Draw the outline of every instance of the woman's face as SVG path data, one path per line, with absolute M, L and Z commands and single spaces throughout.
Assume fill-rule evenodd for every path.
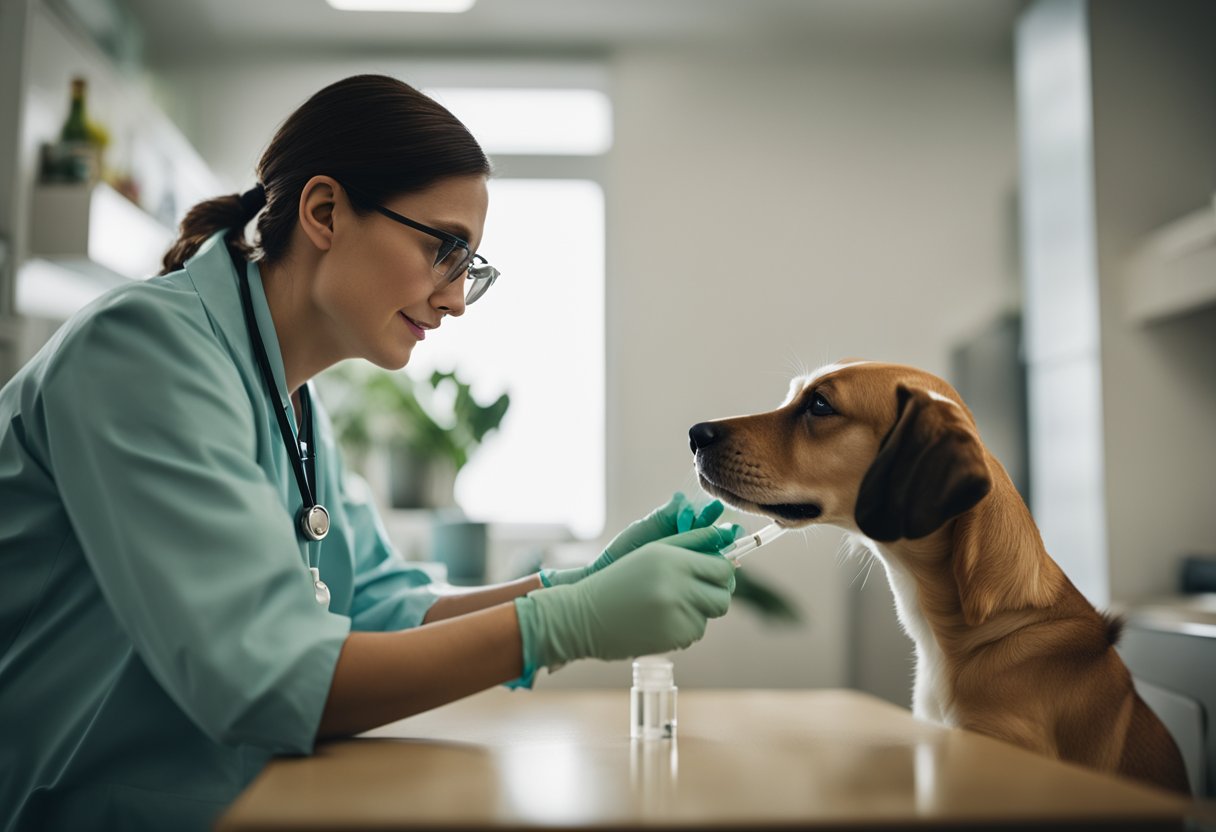
M 344 194 L 338 194 L 334 205 L 332 246 L 320 266 L 315 289 L 317 306 L 329 317 L 341 352 L 350 357 L 361 357 L 387 369 L 399 369 L 407 363 L 415 346 L 446 317 L 464 314 L 465 276 L 446 284 L 442 273 L 432 268 L 442 240 L 374 212 L 360 216 L 354 213 Z M 481 241 L 488 204 L 487 180 L 481 175 L 446 178 L 420 192 L 388 198 L 383 206 L 412 220 L 466 240 L 474 253 Z

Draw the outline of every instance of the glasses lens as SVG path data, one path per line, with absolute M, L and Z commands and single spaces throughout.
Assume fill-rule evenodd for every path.
M 465 301 L 466 305 L 471 304 L 483 296 L 498 278 L 499 272 L 478 255 L 474 257 L 475 262 L 468 267 L 468 283 Z
M 462 275 L 471 260 L 471 256 L 467 248 L 461 246 L 451 242 L 445 242 L 440 248 L 433 268 L 442 275 L 444 282 L 450 282 Z

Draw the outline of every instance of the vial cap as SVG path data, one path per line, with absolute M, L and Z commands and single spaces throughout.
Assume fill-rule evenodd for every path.
M 674 686 L 673 663 L 664 657 L 647 656 L 636 659 L 633 663 L 633 683 L 635 687 L 653 689 L 664 689 Z

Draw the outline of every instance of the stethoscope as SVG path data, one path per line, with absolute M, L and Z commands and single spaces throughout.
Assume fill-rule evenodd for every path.
M 276 384 L 256 320 L 247 273 L 247 265 L 230 250 L 230 255 L 238 277 L 242 307 L 255 358 L 268 391 L 274 400 L 274 409 L 280 433 L 288 455 L 301 496 L 303 505 L 296 518 L 297 532 L 308 541 L 322 541 L 329 533 L 330 519 L 327 509 L 315 500 L 317 450 L 314 441 L 312 404 L 308 385 L 304 384 L 299 389 L 301 432 L 299 443 L 294 439 L 283 402 L 279 398 Z M 320 579 L 319 568 L 309 565 L 317 602 L 327 608 L 330 602 L 330 592 L 326 584 Z

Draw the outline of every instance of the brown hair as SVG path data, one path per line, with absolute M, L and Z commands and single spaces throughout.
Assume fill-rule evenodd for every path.
M 303 186 L 313 175 L 331 175 L 358 195 L 348 194 L 357 212 L 364 213 L 393 195 L 419 191 L 442 179 L 462 175 L 490 175 L 491 167 L 486 155 L 464 125 L 443 106 L 402 81 L 382 75 L 358 75 L 339 81 L 317 92 L 286 119 L 263 154 L 256 168 L 259 185 L 249 192 L 218 197 L 196 204 L 181 221 L 178 238 L 164 256 L 162 274 L 177 270 L 215 233 L 228 228 L 227 246 L 241 257 L 252 258 L 256 252 L 244 239 L 244 227 L 257 215 L 257 244 L 262 259 L 273 263 L 285 254 L 297 221 L 299 199 Z

